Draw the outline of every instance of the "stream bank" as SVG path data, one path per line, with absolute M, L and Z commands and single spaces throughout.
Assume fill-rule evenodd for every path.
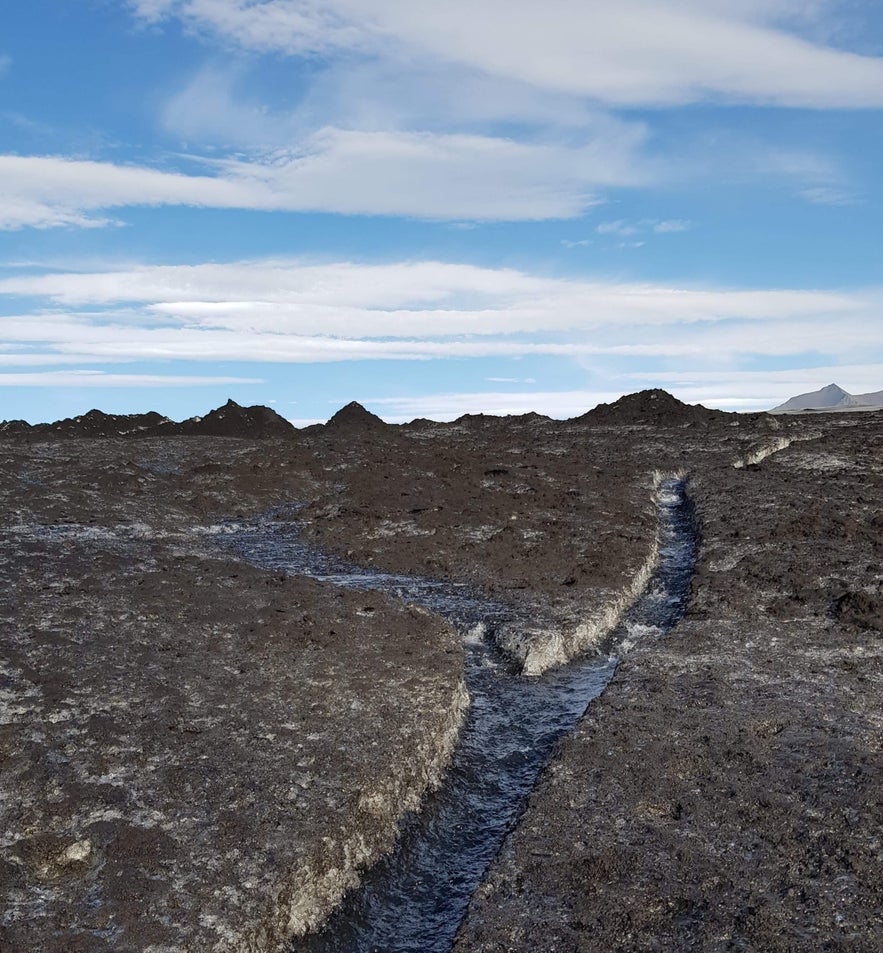
M 601 693 L 616 669 L 618 653 L 643 637 L 668 631 L 682 614 L 695 553 L 695 529 L 683 479 L 663 480 L 657 492 L 660 556 L 656 570 L 619 625 L 588 655 L 532 679 L 518 674 L 496 645 L 499 630 L 514 630 L 530 621 L 513 608 L 494 602 L 466 587 L 350 566 L 302 543 L 294 526 L 269 519 L 236 536 L 234 547 L 247 559 L 273 571 L 296 572 L 351 589 L 376 589 L 440 613 L 459 630 L 464 640 L 466 682 L 472 702 L 451 763 L 440 789 L 429 796 L 419 812 L 406 816 L 396 848 L 365 874 L 361 887 L 349 893 L 320 934 L 301 938 L 292 948 L 300 953 L 384 950 L 397 953 L 440 953 L 448 949 L 474 890 L 518 814 L 520 806 L 561 737 L 573 728 L 591 700 Z
M 752 467 L 706 466 L 696 479 L 694 494 L 703 537 L 688 612 L 669 639 L 643 639 L 623 662 L 613 683 L 557 752 L 515 829 L 478 890 L 454 946 L 456 953 L 524 953 L 556 949 L 570 953 L 726 951 L 877 953 L 883 946 L 881 842 L 883 755 L 883 434 L 878 420 L 832 422 L 822 439 L 795 442 Z

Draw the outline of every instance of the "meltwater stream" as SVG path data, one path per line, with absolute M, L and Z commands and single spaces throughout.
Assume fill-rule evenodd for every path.
M 452 761 L 439 790 L 429 795 L 419 811 L 405 818 L 395 850 L 366 873 L 360 887 L 350 892 L 319 934 L 297 940 L 293 949 L 301 953 L 442 953 L 449 950 L 471 897 L 559 738 L 574 727 L 590 701 L 601 693 L 615 672 L 617 648 L 649 631 L 669 631 L 682 615 L 695 556 L 695 534 L 692 507 L 686 498 L 683 480 L 664 481 L 659 492 L 660 563 L 647 588 L 601 650 L 538 677 L 528 678 L 515 674 L 493 645 L 495 628 L 520 624 L 512 608 L 491 601 L 467 587 L 412 576 L 388 574 L 348 565 L 299 541 L 296 528 L 286 521 L 262 520 L 235 534 L 230 542 L 246 559 L 267 568 L 306 575 L 354 589 L 378 589 L 425 607 L 447 618 L 464 636 L 466 662 L 465 677 L 472 703 Z

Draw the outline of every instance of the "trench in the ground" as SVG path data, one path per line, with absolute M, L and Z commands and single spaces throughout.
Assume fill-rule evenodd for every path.
M 464 637 L 465 675 L 472 702 L 453 759 L 440 788 L 426 797 L 420 811 L 405 817 L 395 849 L 364 874 L 361 885 L 347 895 L 319 933 L 296 940 L 293 948 L 300 953 L 365 953 L 439 953 L 449 950 L 472 895 L 561 736 L 575 726 L 591 700 L 598 697 L 613 676 L 621 648 L 645 635 L 668 632 L 682 616 L 695 558 L 696 540 L 693 510 L 682 479 L 663 480 L 658 493 L 660 561 L 647 586 L 600 649 L 536 678 L 517 675 L 495 647 L 495 628 L 520 624 L 512 608 L 489 600 L 468 587 L 413 576 L 389 574 L 347 565 L 299 541 L 293 524 L 266 519 L 235 534 L 233 544 L 242 556 L 266 568 L 302 574 L 354 589 L 378 589 L 426 607 L 450 620 Z

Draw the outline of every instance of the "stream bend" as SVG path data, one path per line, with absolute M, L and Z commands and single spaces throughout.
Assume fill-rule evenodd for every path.
M 364 874 L 362 884 L 348 894 L 320 933 L 295 940 L 295 953 L 447 953 L 475 890 L 561 736 L 574 728 L 590 701 L 600 695 L 614 674 L 618 653 L 645 635 L 668 633 L 683 614 L 696 554 L 695 521 L 684 478 L 663 479 L 657 491 L 660 561 L 648 584 L 599 651 L 530 679 L 514 673 L 494 644 L 495 629 L 520 624 L 512 608 L 489 600 L 467 586 L 363 569 L 344 563 L 299 541 L 295 525 L 268 517 L 238 531 L 229 540 L 239 554 L 262 567 L 307 576 L 354 589 L 377 589 L 427 608 L 447 618 L 462 634 L 465 648 L 465 679 L 472 700 L 455 752 L 441 787 L 427 796 L 419 812 L 404 817 L 395 849 Z

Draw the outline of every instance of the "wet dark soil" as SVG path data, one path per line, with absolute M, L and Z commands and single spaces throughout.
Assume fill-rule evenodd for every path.
M 335 425 L 256 439 L 221 428 L 227 436 L 101 437 L 6 432 L 1 444 L 3 651 L 0 687 L 1 947 L 4 951 L 282 950 L 288 935 L 318 923 L 362 867 L 391 845 L 401 816 L 436 780 L 462 718 L 463 653 L 453 629 L 439 618 L 377 594 L 340 593 L 328 584 L 249 566 L 218 542 L 231 525 L 297 500 L 304 539 L 353 564 L 467 584 L 546 635 L 572 630 L 610 605 L 654 554 L 654 472 L 688 471 L 703 542 L 686 617 L 667 638 L 641 631 L 613 681 L 554 759 L 471 907 L 457 950 L 875 950 L 881 947 L 881 632 L 881 431 L 879 414 L 787 418 L 709 414 L 645 395 L 579 421 L 468 417 L 454 423 L 387 427 L 350 408 Z
M 646 950 L 871 951 L 883 948 L 883 874 L 880 833 L 883 828 L 883 636 L 875 610 L 880 586 L 883 441 L 879 423 L 842 424 L 815 440 L 799 442 L 747 470 L 702 470 L 694 487 L 703 541 L 687 617 L 668 639 L 645 638 L 622 665 L 610 687 L 558 754 L 472 905 L 455 951 L 552 949 L 573 951 Z

